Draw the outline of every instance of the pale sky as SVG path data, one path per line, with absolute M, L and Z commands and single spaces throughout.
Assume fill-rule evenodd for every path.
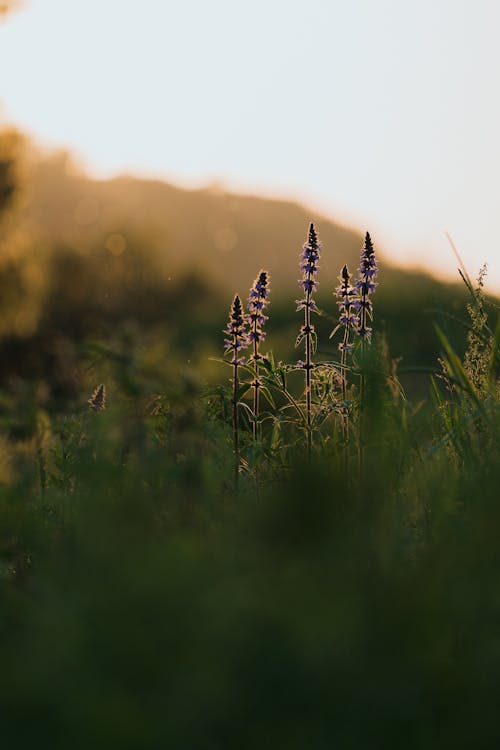
M 405 263 L 452 275 L 457 266 L 443 233 L 450 231 L 473 277 L 484 260 L 490 264 L 489 286 L 500 292 L 500 233 L 496 224 L 500 205 L 500 0 L 160 0 L 25 0 L 25 8 L 0 25 L 0 101 L 3 121 L 20 125 L 45 147 L 69 147 L 94 175 L 105 177 L 125 171 L 161 177 L 185 186 L 199 186 L 218 181 L 229 189 L 297 199 L 321 212 L 370 232 L 387 255 Z

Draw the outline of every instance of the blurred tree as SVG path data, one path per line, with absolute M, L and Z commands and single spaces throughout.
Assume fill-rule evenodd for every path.
M 16 191 L 16 169 L 15 167 L 21 144 L 23 140 L 20 134 L 16 131 L 12 129 L 0 131 L 0 216 L 8 206 Z M 0 0 L 0 22 L 12 11 L 21 6 L 21 0 Z
M 20 181 L 20 177 L 19 168 L 21 155 L 24 149 L 25 143 L 25 139 L 19 132 L 12 128 L 8 128 L 0 132 L 0 217 L 9 208 L 18 189 Z

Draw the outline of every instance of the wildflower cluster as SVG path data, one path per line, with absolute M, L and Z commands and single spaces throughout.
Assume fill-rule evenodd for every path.
M 228 324 L 224 330 L 226 336 L 225 343 L 225 353 L 232 355 L 229 363 L 233 369 L 233 395 L 232 399 L 233 407 L 233 424 L 235 463 L 235 480 L 237 485 L 239 466 L 239 400 L 240 386 L 245 390 L 253 388 L 253 409 L 251 413 L 252 428 L 254 440 L 258 438 L 259 406 L 259 396 L 262 385 L 260 377 L 260 368 L 264 358 L 259 351 L 259 345 L 265 338 L 263 327 L 267 319 L 265 310 L 269 303 L 269 275 L 266 270 L 261 270 L 257 276 L 249 292 L 248 305 L 248 312 L 245 313 L 240 297 L 236 294 L 230 309 Z M 250 372 L 253 377 L 252 381 L 240 383 L 240 366 L 244 367 L 244 372 Z M 253 350 L 247 364 L 240 353 L 249 346 Z
M 307 236 L 300 255 L 301 277 L 298 282 L 303 292 L 302 298 L 296 301 L 297 309 L 304 317 L 295 345 L 304 347 L 304 359 L 290 365 L 281 362 L 276 365 L 272 355 L 264 357 L 258 349 L 265 338 L 264 326 L 268 318 L 266 314 L 270 292 L 268 271 L 260 270 L 251 287 L 248 299 L 248 310 L 244 312 L 240 297 L 236 295 L 231 307 L 229 322 L 225 330 L 225 349 L 231 356 L 229 363 L 233 369 L 233 423 L 236 485 L 240 468 L 238 411 L 241 406 L 249 417 L 254 440 L 258 440 L 262 422 L 272 419 L 275 436 L 285 426 L 294 422 L 288 418 L 288 410 L 294 414 L 305 434 L 308 454 L 312 451 L 314 431 L 332 414 L 340 415 L 345 446 L 348 442 L 351 403 L 348 399 L 349 392 L 347 359 L 355 344 L 355 336 L 360 336 L 363 349 L 363 342 L 370 339 L 371 329 L 368 325 L 373 315 L 371 296 L 376 288 L 377 265 L 370 235 L 366 233 L 357 279 L 353 281 L 346 265 L 342 267 L 335 292 L 339 311 L 339 323 L 331 335 L 343 328 L 343 337 L 339 347 L 341 354 L 340 362 L 314 362 L 313 357 L 317 348 L 317 335 L 311 319 L 313 313 L 320 313 L 313 296 L 317 290 L 321 245 L 314 224 L 310 223 Z M 287 372 L 301 370 L 305 381 L 302 398 L 297 398 L 287 384 Z M 264 396 L 272 409 L 261 418 L 259 401 Z M 253 408 L 241 401 L 250 388 L 253 392 Z M 278 389 L 283 406 L 277 407 L 272 394 L 272 389 Z M 251 353 L 246 362 L 240 353 L 250 347 Z M 241 381 L 240 370 L 251 378 Z M 358 393 L 363 391 L 361 381 Z
M 339 276 L 340 283 L 336 289 L 337 304 L 339 309 L 339 324 L 331 336 L 340 328 L 344 328 L 344 338 L 339 344 L 340 352 L 349 353 L 353 348 L 353 342 L 349 340 L 351 330 L 362 339 L 370 340 L 372 331 L 368 323 L 373 317 L 373 304 L 370 296 L 375 292 L 378 269 L 373 244 L 368 231 L 365 237 L 365 242 L 361 252 L 360 265 L 358 271 L 358 278 L 352 286 L 351 277 L 348 269 L 345 264 Z

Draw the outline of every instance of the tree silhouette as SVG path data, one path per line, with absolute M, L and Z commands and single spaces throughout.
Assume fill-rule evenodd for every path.
M 14 129 L 11 128 L 0 131 L 0 216 L 10 207 L 19 186 L 19 167 L 20 159 L 24 146 L 25 140 L 21 134 Z

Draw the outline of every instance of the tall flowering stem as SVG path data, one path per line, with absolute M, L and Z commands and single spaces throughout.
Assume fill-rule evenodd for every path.
M 376 259 L 372 241 L 369 233 L 366 232 L 364 245 L 361 254 L 358 279 L 356 285 L 359 297 L 357 302 L 357 306 L 359 311 L 359 322 L 358 333 L 363 343 L 371 340 L 372 329 L 367 323 L 373 319 L 373 305 L 370 297 L 375 291 L 377 285 L 375 281 L 377 277 L 378 271 Z
M 366 232 L 364 245 L 361 252 L 360 263 L 356 285 L 358 296 L 356 303 L 359 313 L 357 332 L 361 339 L 361 351 L 364 356 L 366 344 L 371 341 L 372 329 L 369 324 L 373 319 L 373 304 L 370 296 L 375 292 L 378 269 L 373 245 L 370 234 Z M 359 456 L 360 464 L 362 468 L 364 451 L 363 442 L 363 417 L 365 402 L 365 393 L 366 387 L 363 369 L 366 364 L 363 360 L 360 387 L 359 422 Z
M 250 290 L 248 302 L 248 313 L 247 318 L 250 331 L 248 337 L 253 350 L 251 356 L 251 360 L 253 364 L 253 379 L 252 383 L 253 393 L 253 416 L 252 427 L 254 440 L 257 440 L 258 436 L 259 398 L 261 385 L 260 376 L 260 364 L 263 357 L 260 353 L 259 349 L 259 345 L 265 338 L 265 332 L 263 326 L 268 317 L 263 313 L 269 302 L 269 275 L 267 271 L 261 270 L 255 280 Z
M 235 461 L 235 484 L 238 485 L 238 476 L 240 459 L 239 442 L 239 415 L 238 404 L 239 376 L 239 368 L 244 362 L 244 358 L 240 356 L 240 352 L 248 346 L 248 337 L 246 332 L 244 315 L 241 301 L 239 295 L 236 294 L 230 308 L 228 326 L 223 330 L 227 337 L 225 340 L 225 352 L 230 354 L 232 358 L 230 362 L 233 369 L 233 395 L 232 399 L 233 409 L 233 437 Z
M 348 440 L 349 426 L 347 407 L 347 358 L 350 351 L 352 351 L 353 345 L 350 339 L 351 330 L 356 331 L 358 320 L 356 312 L 357 308 L 356 293 L 356 288 L 350 285 L 350 275 L 347 265 L 344 265 L 338 278 L 340 283 L 336 290 L 337 302 L 339 309 L 339 324 L 336 330 L 340 327 L 344 330 L 343 341 L 338 345 L 341 352 L 341 380 L 343 408 L 343 417 L 342 422 L 344 439 Z
M 313 223 L 310 223 L 308 237 L 301 255 L 301 266 L 302 276 L 299 283 L 305 294 L 304 298 L 298 302 L 298 309 L 304 309 L 304 324 L 301 329 L 298 341 L 305 340 L 305 362 L 301 364 L 305 371 L 305 387 L 307 430 L 307 447 L 309 455 L 312 447 L 311 371 L 313 368 L 312 355 L 316 337 L 314 327 L 311 323 L 311 314 L 316 308 L 312 295 L 317 289 L 317 278 L 320 256 L 320 243 Z

